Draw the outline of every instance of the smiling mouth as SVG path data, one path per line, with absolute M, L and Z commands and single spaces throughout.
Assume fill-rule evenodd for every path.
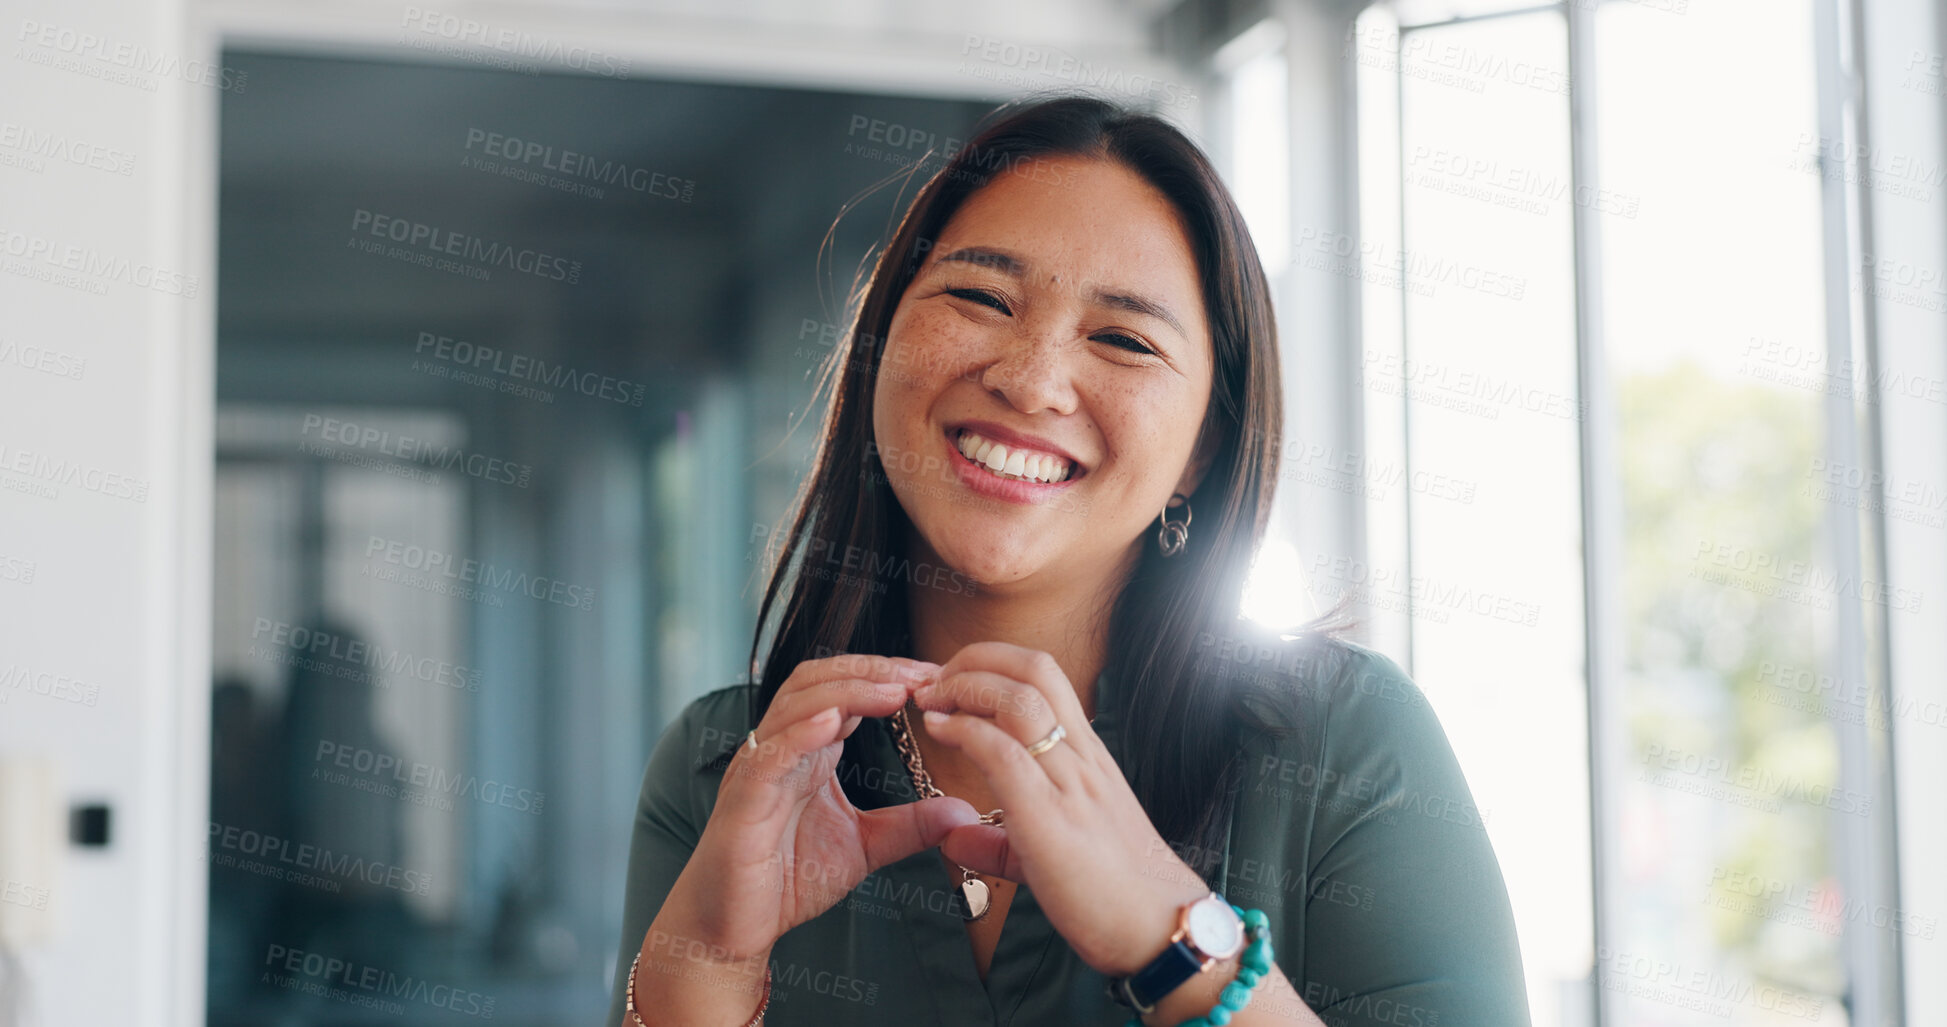
M 1077 473 L 1076 465 L 1061 457 L 1021 447 L 1009 447 L 966 429 L 960 429 L 952 440 L 957 449 L 974 465 L 995 477 L 1037 484 L 1056 484 L 1070 479 Z

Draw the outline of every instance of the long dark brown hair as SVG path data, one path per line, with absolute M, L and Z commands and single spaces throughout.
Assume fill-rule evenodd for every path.
M 906 576 L 802 573 L 807 553 L 896 554 L 910 524 L 884 476 L 873 433 L 874 387 L 894 310 L 936 239 L 970 196 L 1001 174 L 1033 172 L 1052 157 L 1077 157 L 1118 162 L 1141 176 L 1171 201 L 1191 240 L 1214 351 L 1214 378 L 1203 431 L 1216 440 L 1212 462 L 1191 499 L 1194 521 L 1186 548 L 1168 559 L 1145 540 L 1138 564 L 1110 611 L 1106 673 L 1114 683 L 1107 712 L 1121 728 L 1117 760 L 1158 832 L 1181 851 L 1221 852 L 1240 771 L 1241 732 L 1257 728 L 1279 735 L 1291 728 L 1296 713 L 1289 676 L 1281 684 L 1228 673 L 1215 654 L 1251 640 L 1288 649 L 1294 639 L 1258 629 L 1238 617 L 1245 581 L 1269 520 L 1283 423 L 1277 338 L 1269 287 L 1241 214 L 1209 161 L 1189 139 L 1163 119 L 1094 97 L 1070 95 L 1006 103 L 982 119 L 968 143 L 925 183 L 875 263 L 847 331 L 822 370 L 819 390 L 831 389 L 816 460 L 799 494 L 787 531 L 777 533 L 752 649 L 754 724 L 795 666 L 806 659 L 838 653 L 910 655 Z M 1298 629 L 1297 643 L 1324 641 L 1339 624 L 1336 613 Z M 842 759 L 855 756 L 856 731 Z

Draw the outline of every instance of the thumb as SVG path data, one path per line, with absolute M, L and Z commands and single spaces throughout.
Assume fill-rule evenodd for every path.
M 1001 827 L 976 823 L 973 827 L 953 831 L 941 844 L 941 851 L 956 864 L 983 874 L 1000 877 L 1019 883 L 1024 881 L 1023 871 L 1018 858 L 1012 853 L 1007 832 Z
M 872 870 L 937 845 L 954 828 L 978 822 L 978 814 L 967 801 L 955 797 L 940 796 L 868 811 L 859 811 L 857 815 L 862 847 L 868 866 Z

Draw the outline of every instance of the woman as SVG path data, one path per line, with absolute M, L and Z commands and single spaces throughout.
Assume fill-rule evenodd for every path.
M 660 1025 L 1183 1023 L 1244 1002 L 1232 1024 L 1520 1025 L 1529 1022 L 1511 914 L 1501 874 L 1447 740 L 1418 690 L 1385 658 L 1312 629 L 1293 639 L 1254 631 L 1236 615 L 1245 577 L 1269 516 L 1282 423 L 1276 338 L 1267 285 L 1239 212 L 1205 157 L 1165 121 L 1072 96 L 1003 106 L 921 191 L 879 261 L 827 379 L 834 389 L 820 450 L 762 602 L 753 668 L 768 627 L 771 643 L 756 680 L 694 701 L 659 741 L 640 792 L 612 1023 Z

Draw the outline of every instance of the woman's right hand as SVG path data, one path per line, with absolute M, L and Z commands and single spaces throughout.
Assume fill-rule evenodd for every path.
M 843 742 L 865 717 L 885 717 L 900 709 L 912 692 L 940 669 L 936 664 L 904 658 L 845 654 L 800 663 L 783 683 L 755 731 L 756 748 L 742 744 L 724 772 L 713 811 L 692 854 L 665 901 L 645 946 L 645 960 L 655 954 L 657 928 L 683 939 L 685 951 L 727 964 L 764 958 L 782 934 L 835 906 L 873 870 L 939 844 L 952 828 L 978 822 L 977 812 L 963 799 L 939 796 L 863 812 L 852 806 L 835 774 Z

